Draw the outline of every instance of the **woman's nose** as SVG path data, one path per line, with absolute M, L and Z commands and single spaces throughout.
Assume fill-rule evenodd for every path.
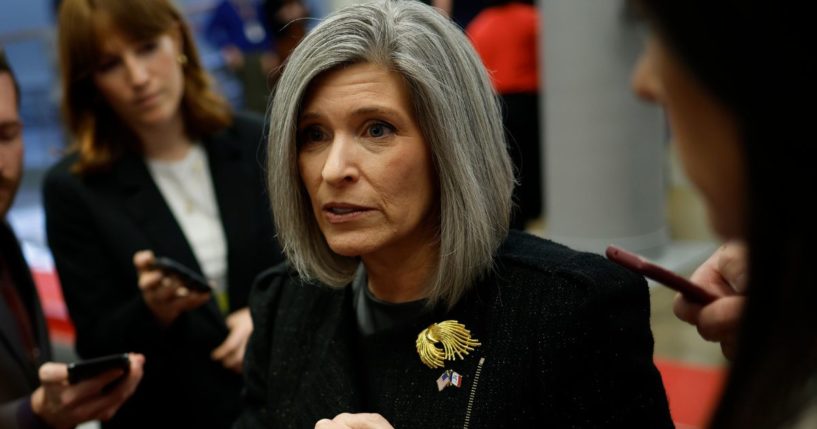
M 649 48 L 645 48 L 637 61 L 632 73 L 631 80 L 632 91 L 640 98 L 649 102 L 660 102 L 659 92 L 660 84 L 655 69 L 652 57 Z
M 355 183 L 359 177 L 359 171 L 356 156 L 357 148 L 355 144 L 354 139 L 343 135 L 336 135 L 331 144 L 323 167 L 322 174 L 323 180 L 334 185 L 341 185 L 345 183 Z
M 129 56 L 124 59 L 124 61 L 127 72 L 129 83 L 134 86 L 142 86 L 148 81 L 149 73 L 146 65 L 139 59 L 133 56 Z

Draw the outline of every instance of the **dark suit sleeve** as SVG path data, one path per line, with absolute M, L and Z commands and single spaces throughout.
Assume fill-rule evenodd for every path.
M 139 293 L 134 268 L 121 266 L 123 262 L 116 259 L 106 245 L 106 240 L 117 238 L 102 235 L 95 223 L 90 204 L 83 193 L 78 179 L 66 171 L 54 171 L 46 177 L 43 190 L 48 242 L 53 255 L 64 295 L 73 322 L 83 335 L 78 336 L 77 348 L 80 354 L 87 357 L 116 352 L 140 351 L 145 352 L 151 350 L 162 336 L 162 331 Z
M 286 264 L 282 264 L 259 275 L 252 289 L 250 297 L 250 309 L 254 328 L 246 349 L 243 369 L 245 386 L 242 393 L 242 412 L 232 429 L 261 429 L 270 427 L 268 404 L 268 394 L 269 384 L 268 377 L 272 336 L 274 329 L 274 316 L 278 303 L 282 279 L 286 271 Z
M 25 398 L 22 398 L 17 400 L 5 403 L 0 403 L 0 428 L 7 429 L 21 429 L 17 422 L 17 417 L 18 409 Z
M 31 406 L 30 397 L 28 396 L 5 404 L 0 404 L 0 428 L 5 429 L 52 429 L 43 419 L 33 413 Z
M 649 324 L 649 293 L 644 279 L 595 255 L 581 254 L 551 272 L 553 287 L 558 288 L 565 302 L 551 308 L 555 313 L 538 315 L 539 331 L 550 337 L 538 342 L 538 355 L 548 357 L 539 363 L 548 362 L 538 368 L 541 391 L 550 392 L 542 401 L 551 425 L 557 427 L 603 428 L 612 427 L 666 428 L 673 426 L 661 377 L 653 363 L 653 340 Z

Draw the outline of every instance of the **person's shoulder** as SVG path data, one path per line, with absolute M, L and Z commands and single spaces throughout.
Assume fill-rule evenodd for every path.
M 314 281 L 306 281 L 300 277 L 297 271 L 292 266 L 289 261 L 286 260 L 276 265 L 271 267 L 257 275 L 253 283 L 252 289 L 251 302 L 254 300 L 258 302 L 268 302 L 279 299 L 283 296 L 296 295 L 300 298 L 305 299 L 309 299 L 330 293 L 337 290 L 321 283 Z
M 530 279 L 525 283 L 534 285 L 553 284 L 568 284 L 582 287 L 578 289 L 597 288 L 602 287 L 607 289 L 625 286 L 633 286 L 645 283 L 642 277 L 594 253 L 579 251 L 543 238 L 517 231 L 512 231 L 498 253 L 498 262 L 503 271 L 514 274 L 515 276 Z
M 506 6 L 509 11 L 519 17 L 523 19 L 531 19 L 536 20 L 538 17 L 538 10 L 536 6 L 528 4 L 520 3 L 516 3 Z
M 255 279 L 253 289 L 263 292 L 280 286 L 281 284 L 292 281 L 294 272 L 289 262 L 286 260 L 278 264 L 267 269 L 259 274 Z
M 315 309 L 321 309 L 330 308 L 343 300 L 344 288 L 334 288 L 315 281 L 307 281 L 301 278 L 298 273 L 287 260 L 277 265 L 268 269 L 257 276 L 255 280 L 249 297 L 250 309 L 256 319 L 260 321 L 266 321 L 274 318 L 294 323 L 309 317 Z
M 79 154 L 75 151 L 67 153 L 63 156 L 55 163 L 49 167 L 46 173 L 46 178 L 52 177 L 55 178 L 59 178 L 67 176 L 73 176 L 72 168 L 79 160 Z
M 564 264 L 574 258 L 582 256 L 582 252 L 577 251 L 556 242 L 521 231 L 511 230 L 506 239 L 500 247 L 497 253 L 499 260 L 505 264 L 523 267 L 536 271 L 544 273 Z
M 130 167 L 122 169 L 134 161 L 134 154 L 126 153 L 112 160 L 108 166 L 84 172 L 78 172 L 75 168 L 81 159 L 78 151 L 73 150 L 68 152 L 57 162 L 47 169 L 42 186 L 45 192 L 56 191 L 63 191 L 69 189 L 88 189 L 99 185 L 108 186 L 114 178 L 122 177 L 124 171 L 131 171 Z
M 65 155 L 57 162 L 48 168 L 43 181 L 43 190 L 47 193 L 52 190 L 62 189 L 73 186 L 79 183 L 80 179 L 73 169 L 79 160 L 79 154 L 76 152 L 70 152 Z

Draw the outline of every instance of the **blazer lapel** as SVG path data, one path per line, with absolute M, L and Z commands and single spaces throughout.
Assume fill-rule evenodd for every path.
M 152 178 L 143 159 L 135 154 L 127 154 L 119 162 L 114 169 L 114 174 L 121 189 L 125 210 L 133 219 L 135 223 L 144 233 L 154 252 L 158 256 L 169 255 L 182 264 L 202 274 L 202 270 L 182 230 L 156 184 Z M 222 317 L 213 298 L 205 307 L 222 324 Z
M 230 286 L 230 291 L 242 291 L 246 294 L 246 289 L 237 288 L 234 275 L 238 268 L 245 265 L 246 261 L 240 260 L 241 248 L 261 238 L 254 236 L 256 214 L 255 202 L 259 199 L 246 184 L 259 179 L 247 176 L 253 174 L 244 168 L 247 161 L 245 157 L 254 157 L 256 154 L 244 153 L 240 145 L 230 139 L 229 133 L 220 133 L 205 140 L 203 144 L 207 152 L 214 191 L 227 243 L 228 279 Z M 231 296 L 229 302 L 236 302 L 235 298 Z
M 166 254 L 171 255 L 181 263 L 199 272 L 201 269 L 183 233 L 170 209 L 150 175 L 144 162 L 140 157 L 133 155 L 126 155 L 115 170 L 118 179 L 122 186 L 123 195 L 126 211 L 146 235 L 155 253 L 160 256 Z

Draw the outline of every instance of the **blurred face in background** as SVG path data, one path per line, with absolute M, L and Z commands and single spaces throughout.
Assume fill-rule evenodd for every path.
M 23 154 L 22 131 L 22 123 L 20 119 L 17 100 L 18 95 L 15 90 L 11 75 L 0 71 L 0 218 L 5 217 L 12 203 L 20 182 L 22 171 Z
M 659 104 L 665 110 L 671 130 L 673 143 L 688 177 L 701 192 L 707 204 L 710 220 L 715 231 L 723 238 L 738 238 L 744 236 L 746 229 L 745 223 L 746 195 L 745 163 L 741 147 L 737 121 L 732 112 L 703 87 L 691 73 L 657 36 L 652 36 L 633 71 L 632 81 L 634 90 L 642 99 Z
M 144 40 L 134 40 L 118 32 L 103 19 L 100 25 L 100 47 L 101 55 L 93 74 L 93 81 L 102 96 L 117 115 L 137 133 L 167 126 L 175 121 L 182 121 L 180 105 L 184 90 L 183 62 L 180 31 L 175 26 L 172 31 Z

